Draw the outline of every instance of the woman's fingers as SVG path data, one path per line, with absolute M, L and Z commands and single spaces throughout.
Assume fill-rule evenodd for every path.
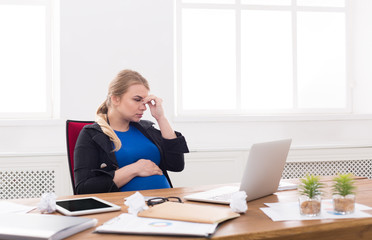
M 153 162 L 150 160 L 145 159 L 141 159 L 136 162 L 136 163 L 138 166 L 139 167 L 138 176 L 144 177 L 148 176 L 157 175 L 161 175 L 163 174 L 161 169 Z
M 163 100 L 162 99 L 157 97 L 154 95 L 150 95 L 143 99 L 145 105 L 146 103 L 149 107 L 152 115 L 155 119 L 158 119 L 164 116 L 164 111 L 162 105 Z

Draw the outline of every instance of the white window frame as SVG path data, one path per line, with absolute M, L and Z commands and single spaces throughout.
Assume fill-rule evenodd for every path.
M 45 71 L 46 81 L 46 112 L 0 112 L 0 120 L 3 122 L 12 119 L 22 120 L 43 119 L 52 119 L 57 117 L 59 113 L 59 76 L 59 48 L 58 50 L 59 42 L 59 26 L 57 6 L 59 5 L 59 0 L 0 0 L 0 5 L 9 5 L 41 6 L 45 6 L 46 10 L 46 22 L 45 26 L 46 36 L 46 54 L 45 59 L 46 67 L 45 65 L 46 73 Z
M 326 115 L 332 115 L 332 118 L 343 115 L 348 115 L 352 114 L 352 85 L 350 69 L 351 56 L 350 52 L 351 40 L 350 7 L 351 3 L 350 0 L 345 0 L 345 7 L 314 7 L 296 6 L 296 0 L 292 0 L 292 6 L 245 5 L 241 4 L 241 0 L 235 0 L 235 4 L 221 4 L 183 3 L 182 0 L 176 0 L 175 13 L 176 24 L 175 25 L 175 35 L 176 41 L 175 53 L 176 65 L 175 80 L 175 98 L 176 102 L 175 109 L 175 120 L 192 120 L 196 118 L 227 121 L 232 116 L 239 120 L 245 120 L 245 116 L 254 117 L 253 120 L 258 120 L 257 115 L 261 120 L 260 116 L 278 116 L 278 119 L 287 119 L 292 116 L 302 119 L 311 116 L 323 116 L 321 119 Z M 278 10 L 291 11 L 293 20 L 292 24 L 293 52 L 293 79 L 295 86 L 297 80 L 296 73 L 297 66 L 296 51 L 296 11 L 316 11 L 339 12 L 344 12 L 345 16 L 345 66 L 346 96 L 346 108 L 338 109 L 329 108 L 325 109 L 299 109 L 297 106 L 297 96 L 295 88 L 293 92 L 294 96 L 294 108 L 284 112 L 283 111 L 259 112 L 260 111 L 251 112 L 240 109 L 240 90 L 241 81 L 240 77 L 241 69 L 241 58 L 240 54 L 241 50 L 240 39 L 240 11 L 245 9 L 262 10 Z M 236 13 L 236 88 L 237 108 L 231 111 L 205 110 L 187 110 L 183 109 L 182 96 L 182 20 L 182 8 L 209 9 L 235 9 Z

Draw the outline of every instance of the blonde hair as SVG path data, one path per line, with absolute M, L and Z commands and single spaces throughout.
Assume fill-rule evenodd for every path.
M 109 84 L 108 93 L 106 100 L 101 104 L 97 110 L 96 115 L 96 121 L 100 126 L 103 132 L 108 136 L 115 146 L 114 151 L 118 151 L 121 147 L 121 142 L 114 131 L 109 124 L 107 115 L 108 111 L 111 106 L 111 96 L 118 96 L 120 97 L 127 92 L 129 87 L 133 85 L 140 84 L 144 85 L 150 91 L 149 85 L 146 79 L 136 71 L 128 70 L 121 70 L 118 74 Z

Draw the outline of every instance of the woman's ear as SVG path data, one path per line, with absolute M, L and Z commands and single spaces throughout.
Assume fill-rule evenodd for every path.
M 111 101 L 114 105 L 118 105 L 120 102 L 120 96 L 111 96 Z

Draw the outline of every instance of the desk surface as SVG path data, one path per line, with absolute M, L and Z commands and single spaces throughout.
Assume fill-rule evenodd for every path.
M 299 195 L 295 189 L 288 191 L 282 191 L 263 198 L 248 202 L 248 211 L 238 218 L 221 223 L 211 239 L 269 239 L 282 240 L 293 239 L 300 240 L 315 239 L 319 240 L 332 239 L 372 239 L 372 218 L 358 219 L 328 220 L 315 220 L 274 222 L 262 212 L 259 208 L 264 207 L 264 203 L 297 201 Z M 93 195 L 123 207 L 120 212 L 114 212 L 88 215 L 86 217 L 98 218 L 98 226 L 122 213 L 127 212 L 127 208 L 124 204 L 124 198 L 129 196 L 135 192 L 94 194 Z M 72 236 L 68 239 L 146 239 L 195 239 L 195 238 L 151 236 L 152 237 L 129 235 L 103 234 L 92 233 L 94 227 Z M 209 189 L 221 185 L 214 185 L 212 186 L 204 186 L 141 191 L 144 196 L 177 196 L 182 197 L 188 194 Z M 363 204 L 372 207 L 372 180 L 366 179 L 359 179 L 356 181 L 357 189 L 357 203 Z M 20 199 L 14 201 L 19 203 L 35 205 L 40 200 L 36 199 Z M 69 196 L 58 198 L 60 199 L 81 197 L 85 195 L 80 195 L 76 196 Z M 325 198 L 331 198 L 328 187 L 325 193 Z M 228 206 L 214 204 L 215 206 L 228 207 Z M 330 185 L 330 181 L 325 181 L 326 185 Z M 192 202 L 196 204 L 208 204 L 206 203 L 200 203 Z

